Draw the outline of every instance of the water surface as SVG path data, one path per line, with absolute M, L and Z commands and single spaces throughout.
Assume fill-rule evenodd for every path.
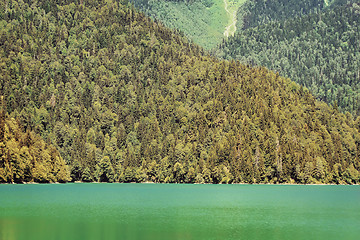
M 0 185 L 0 240 L 43 240 L 127 239 L 187 239 L 206 240 L 217 239 L 222 240 L 231 239 L 357 239 L 360 235 L 360 186 L 325 186 L 251 185 L 181 185 L 147 184 L 52 184 L 50 185 Z

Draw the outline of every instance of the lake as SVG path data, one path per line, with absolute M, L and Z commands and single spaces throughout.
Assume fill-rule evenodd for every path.
M 215 185 L 149 184 L 116 184 L 76 183 L 68 184 L 0 185 L 0 240 L 45 240 L 130 239 L 187 239 L 206 240 L 217 239 L 221 240 L 232 239 L 360 239 L 360 186 L 329 186 L 277 185 Z

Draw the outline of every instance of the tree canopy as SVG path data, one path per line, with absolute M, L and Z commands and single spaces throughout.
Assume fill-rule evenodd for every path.
M 191 43 L 175 31 L 165 28 L 161 23 L 153 21 L 124 1 L 95 1 L 91 0 L 67 1 L 4 1 L 0 14 L 0 84 L 5 103 L 4 108 L 9 117 L 2 126 L 8 126 L 17 121 L 25 133 L 39 134 L 45 142 L 51 143 L 60 153 L 59 161 L 64 160 L 70 169 L 72 181 L 131 182 L 223 183 L 273 183 L 286 182 L 309 183 L 359 183 L 360 119 L 353 119 L 352 115 L 340 113 L 337 108 L 316 100 L 307 89 L 263 67 L 251 67 L 235 61 L 223 61 L 210 56 L 200 47 Z M 44 157 L 45 161 L 55 162 L 54 158 Z M 7 162 L 1 157 L 1 167 Z M 8 174 L 10 170 L 4 170 L 1 176 Z M 6 130 L 6 135 L 16 134 Z M 53 182 L 52 177 L 54 170 L 48 179 Z
M 38 135 L 28 130 L 25 132 L 19 122 L 14 119 L 7 117 L 2 106 L 0 109 L 0 183 L 46 182 L 66 182 L 71 180 L 69 170 L 60 154 L 53 145 L 44 142 L 44 140 Z
M 333 105 L 337 105 L 340 110 L 344 112 L 348 111 L 355 116 L 360 116 L 360 99 L 359 90 L 360 71 L 359 36 L 360 8 L 359 3 L 351 3 L 343 5 L 335 6 L 323 12 L 319 12 L 296 18 L 272 22 L 242 31 L 222 44 L 216 52 L 217 55 L 227 59 L 237 59 L 244 63 L 264 66 L 285 76 L 306 87 L 319 99 Z
M 330 0 L 326 1 L 322 0 L 300 0 L 302 1 L 294 0 L 248 0 L 238 11 L 238 17 L 241 24 L 240 28 L 245 29 L 255 27 L 261 25 L 266 24 L 272 21 L 279 21 L 293 18 L 306 15 L 312 12 L 316 12 L 321 10 L 326 7 L 326 2 L 333 2 Z

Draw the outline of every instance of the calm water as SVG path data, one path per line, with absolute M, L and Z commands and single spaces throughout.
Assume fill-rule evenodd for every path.
M 290 186 L 268 185 L 177 185 L 143 184 L 65 184 L 63 185 L 0 185 L 0 240 L 7 240 L 80 240 L 95 239 L 99 240 L 114 239 L 194 239 L 198 240 L 205 239 L 314 239 L 360 239 L 360 186 Z

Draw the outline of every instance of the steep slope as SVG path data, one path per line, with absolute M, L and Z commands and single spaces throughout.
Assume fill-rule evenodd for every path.
M 298 83 L 310 89 L 313 94 L 319 99 L 332 104 L 336 103 L 343 112 L 348 111 L 355 115 L 360 115 L 360 90 L 359 86 L 360 76 L 360 57 L 359 53 L 360 47 L 360 30 L 359 26 L 360 18 L 360 6 L 358 2 L 353 4 L 340 6 L 324 12 L 303 17 L 280 22 L 275 22 L 244 31 L 240 33 L 223 44 L 217 54 L 227 59 L 234 58 L 246 63 L 265 66 L 278 72 L 282 75 L 287 76 Z
M 284 78 L 263 68 L 252 68 L 233 61 L 220 61 L 203 53 L 200 47 L 191 44 L 174 32 L 152 21 L 122 1 L 65 1 L 59 5 L 52 1 L 24 2 L 12 1 L 1 11 L 0 46 L 0 89 L 6 100 L 8 113 L 19 120 L 24 127 L 40 134 L 48 142 L 52 142 L 71 168 L 72 180 L 120 182 L 142 181 L 167 182 L 210 182 L 215 183 L 248 182 L 359 183 L 360 119 L 354 120 L 350 114 L 345 115 L 321 102 L 316 101 L 307 90 Z
M 184 0 L 161 0 L 157 1 L 145 0 L 131 0 L 135 6 L 143 11 L 148 15 L 160 21 L 168 27 L 182 31 L 186 36 L 194 42 L 200 45 L 206 49 L 210 49 L 216 47 L 223 39 L 223 38 L 233 34 L 236 29 L 236 10 L 247 0 L 188 0 L 190 1 Z

